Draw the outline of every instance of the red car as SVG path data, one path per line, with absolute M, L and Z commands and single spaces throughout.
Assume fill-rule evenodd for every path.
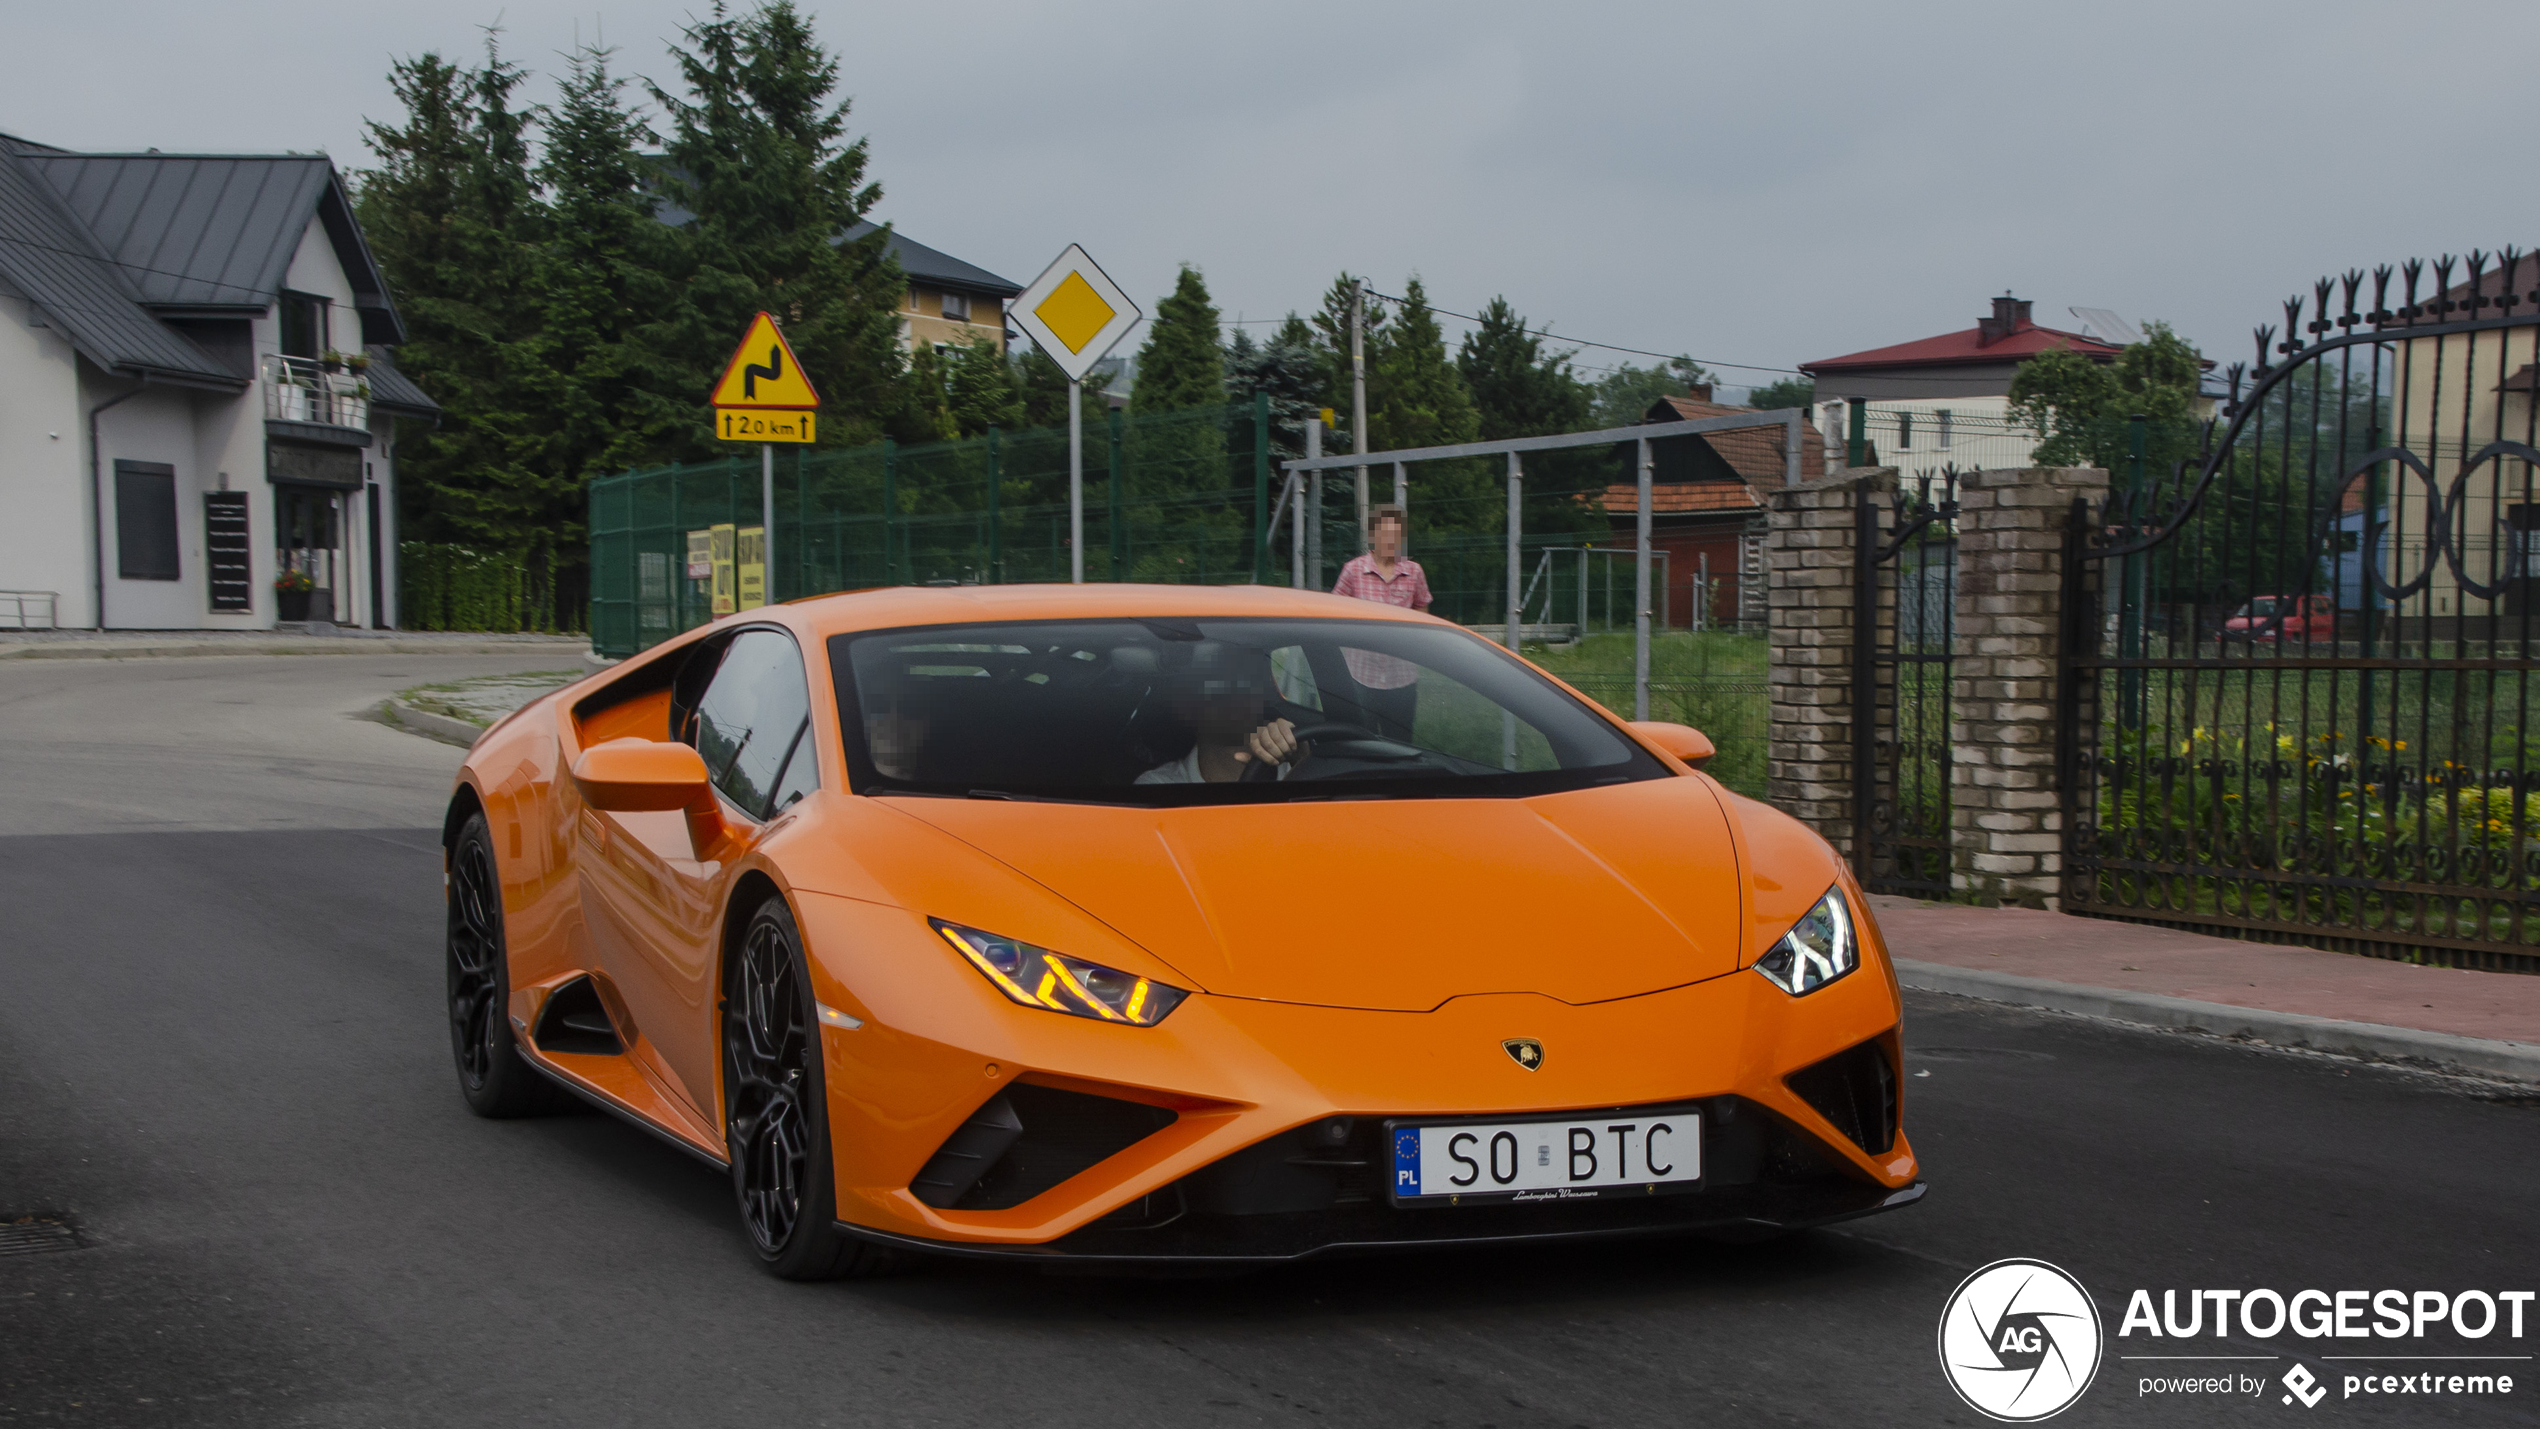
M 2337 638 L 2338 614 L 2333 598 L 2325 594 L 2300 596 L 2274 595 L 2254 597 L 2224 622 L 2219 634 L 2220 640 L 2277 643 L 2332 642 Z

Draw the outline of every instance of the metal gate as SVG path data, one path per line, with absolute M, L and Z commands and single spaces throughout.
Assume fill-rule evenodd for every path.
M 2194 456 L 2163 465 L 2142 455 L 2161 435 L 2135 422 L 2132 451 L 2104 504 L 2073 503 L 2067 539 L 2058 741 L 2068 910 L 2456 966 L 2540 972 L 2540 735 L 2533 674 L 2540 592 L 2540 496 L 2535 496 L 2535 337 L 2540 335 L 2540 259 L 2510 250 L 2329 278 L 2284 303 L 2284 328 L 2259 327 L 2255 363 L 2228 369 L 2229 401 L 2204 427 Z
M 1922 477 L 1911 495 L 1899 490 L 1884 501 L 1865 485 L 1856 505 L 1853 712 L 1855 875 L 1870 890 L 1947 898 L 1951 887 L 1950 714 L 1956 557 L 1956 472 L 1941 472 L 1935 501 L 1932 476 Z

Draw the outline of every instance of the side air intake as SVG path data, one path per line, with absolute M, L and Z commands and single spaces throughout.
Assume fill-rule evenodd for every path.
M 544 1003 L 531 1039 L 542 1052 L 585 1055 L 620 1055 L 624 1049 L 592 981 L 582 976 L 558 988 Z

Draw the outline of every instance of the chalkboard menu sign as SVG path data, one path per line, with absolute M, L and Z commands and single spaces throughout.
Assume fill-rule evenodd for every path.
M 240 491 L 213 491 L 204 493 L 206 548 L 210 609 L 214 612 L 243 612 L 252 609 L 249 509 L 247 493 Z

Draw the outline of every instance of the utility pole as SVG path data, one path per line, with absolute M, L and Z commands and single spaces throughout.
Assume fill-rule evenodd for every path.
M 1351 355 L 1353 378 L 1353 453 L 1363 458 L 1368 449 L 1364 344 L 1365 314 L 1365 285 L 1363 279 L 1353 279 L 1351 307 Z M 1367 469 L 1363 462 L 1355 468 L 1356 519 L 1362 553 L 1368 549 L 1368 520 L 1369 494 Z

